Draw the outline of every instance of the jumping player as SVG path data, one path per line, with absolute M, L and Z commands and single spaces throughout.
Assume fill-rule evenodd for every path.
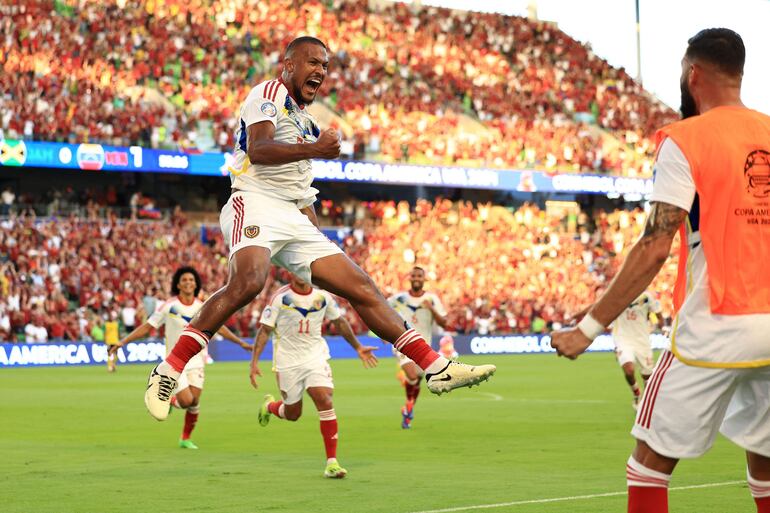
M 668 484 L 679 459 L 698 457 L 711 447 L 719 431 L 746 451 L 748 485 L 759 513 L 770 513 L 770 275 L 766 272 L 770 254 L 770 216 L 767 206 L 770 193 L 770 117 L 743 106 L 740 95 L 746 49 L 740 36 L 727 28 L 705 29 L 690 39 L 681 66 L 682 120 L 659 130 L 651 211 L 642 238 L 630 249 L 627 259 L 605 294 L 593 306 L 577 327 L 553 333 L 552 345 L 560 355 L 574 359 L 589 346 L 594 337 L 646 289 L 667 259 L 676 231 L 681 231 L 680 266 L 674 293 L 675 318 L 670 339 L 670 349 L 662 353 L 644 393 L 632 432 L 638 443 L 627 463 L 628 511 L 632 513 L 668 513 Z
M 432 338 L 435 325 L 445 328 L 447 327 L 446 312 L 440 300 L 436 294 L 424 291 L 425 271 L 421 267 L 415 266 L 410 273 L 410 290 L 397 293 L 388 299 L 389 304 L 419 333 L 428 344 L 432 345 Z M 401 425 L 403 429 L 409 429 L 414 416 L 414 406 L 420 391 L 420 383 L 423 373 L 422 369 L 403 353 L 393 350 L 404 373 L 405 381 L 406 402 L 401 411 L 402 419 Z
M 228 283 L 208 299 L 181 335 L 171 354 L 151 372 L 144 401 L 151 415 L 161 421 L 167 417 L 170 392 L 189 359 L 199 352 L 229 316 L 255 298 L 263 288 L 272 260 L 301 278 L 348 300 L 370 329 L 410 358 L 425 371 L 428 388 L 437 394 L 486 381 L 497 369 L 492 365 L 472 366 L 449 361 L 432 350 L 422 337 L 394 312 L 370 278 L 333 243 L 320 232 L 313 204 L 318 191 L 312 187 L 311 158 L 333 159 L 340 154 L 340 138 L 334 129 L 321 130 L 306 108 L 314 99 L 326 76 L 329 59 L 324 43 L 313 37 L 301 37 L 292 41 L 285 50 L 281 78 L 260 84 L 252 89 L 240 109 L 231 175 L 232 193 L 220 216 L 223 234 L 230 248 Z
M 132 341 L 143 339 L 153 330 L 165 325 L 165 338 L 167 354 L 171 351 L 179 336 L 192 317 L 197 313 L 203 303 L 198 298 L 202 286 L 200 276 L 193 267 L 180 267 L 173 275 L 171 289 L 173 297 L 161 304 L 145 323 L 139 326 L 116 344 L 110 347 L 109 352 L 111 356 L 115 356 L 119 348 Z M 198 449 L 190 438 L 198 419 L 200 398 L 204 384 L 207 353 L 205 347 L 187 363 L 178 381 L 175 395 L 171 400 L 171 406 L 186 410 L 183 430 L 179 443 L 180 448 Z M 224 338 L 237 344 L 247 350 L 251 350 L 253 346 L 243 341 L 224 325 L 218 331 Z
M 660 304 L 650 292 L 644 292 L 641 296 L 632 302 L 611 325 L 617 359 L 623 371 L 626 380 L 633 394 L 633 407 L 637 410 L 641 395 L 641 389 L 636 380 L 636 370 L 637 366 L 644 383 L 646 383 L 652 373 L 654 364 L 653 353 L 650 341 L 650 318 L 652 313 L 657 315 L 657 328 L 662 328 L 663 320 L 661 315 L 662 309 Z
M 323 437 L 327 459 L 324 476 L 330 478 L 343 478 L 348 472 L 337 462 L 338 424 L 332 401 L 333 389 L 332 371 L 328 363 L 330 349 L 322 336 L 322 324 L 325 319 L 330 320 L 346 340 L 357 352 L 365 367 L 375 367 L 378 359 L 372 352 L 376 347 L 360 345 L 347 320 L 342 316 L 332 294 L 315 288 L 292 275 L 288 285 L 279 290 L 262 313 L 259 330 L 257 334 L 250 367 L 250 378 L 254 388 L 259 387 L 255 377 L 262 375 L 258 365 L 259 358 L 270 336 L 274 335 L 274 347 L 273 370 L 276 374 L 282 401 L 276 401 L 272 395 L 267 394 L 259 413 L 259 424 L 267 426 L 271 415 L 290 421 L 298 420 L 302 412 L 302 398 L 305 390 L 314 402 L 320 419 L 320 429 Z

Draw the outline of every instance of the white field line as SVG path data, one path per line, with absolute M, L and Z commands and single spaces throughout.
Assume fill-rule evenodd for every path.
M 562 502 L 627 495 L 626 491 L 620 492 L 612 492 L 588 495 L 572 496 L 553 498 L 525 500 L 501 503 L 476 505 L 421 511 L 412 513 L 449 513 L 472 510 L 497 508 L 501 507 L 558 502 Z M 745 480 L 739 481 L 730 481 L 675 487 L 669 488 L 669 491 L 687 490 L 694 489 L 709 488 L 745 484 Z

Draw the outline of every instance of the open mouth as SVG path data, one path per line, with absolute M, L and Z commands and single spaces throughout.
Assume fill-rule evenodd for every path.
M 323 81 L 317 78 L 311 78 L 306 81 L 305 85 L 311 92 L 315 93 L 320 87 Z

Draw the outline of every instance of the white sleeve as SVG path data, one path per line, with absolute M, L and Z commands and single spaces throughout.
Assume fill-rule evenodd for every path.
M 171 304 L 167 302 L 160 305 L 153 314 L 149 317 L 147 321 L 152 327 L 156 329 L 165 324 L 168 312 Z
M 266 306 L 261 315 L 260 319 L 260 323 L 270 327 L 275 327 L 280 311 L 280 305 L 278 301 L 278 297 L 276 297 L 270 304 Z
M 330 320 L 335 320 L 341 317 L 341 313 L 338 305 L 335 299 L 329 294 L 325 294 L 327 305 L 326 310 L 324 315 L 325 319 Z
M 654 181 L 651 202 L 662 202 L 676 206 L 689 212 L 691 210 L 696 190 L 689 163 L 680 148 L 671 138 L 667 138 L 663 143 L 658 153 L 654 166 Z
M 252 94 L 250 94 L 243 106 L 241 117 L 246 127 L 250 126 L 256 123 L 267 121 L 271 122 L 275 127 L 279 117 L 283 115 L 283 106 L 286 96 L 286 88 L 282 85 L 278 84 L 279 90 L 272 95 L 270 83 L 266 87 L 262 86 Z
M 437 313 L 443 317 L 447 315 L 447 313 L 442 303 L 437 295 L 433 294 L 432 296 L 433 306 Z

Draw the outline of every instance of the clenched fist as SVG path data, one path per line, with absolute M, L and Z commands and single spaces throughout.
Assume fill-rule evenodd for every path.
M 322 158 L 333 159 L 338 157 L 340 153 L 340 135 L 335 129 L 329 128 L 321 132 L 317 140 L 313 145 L 316 150 L 317 156 Z

